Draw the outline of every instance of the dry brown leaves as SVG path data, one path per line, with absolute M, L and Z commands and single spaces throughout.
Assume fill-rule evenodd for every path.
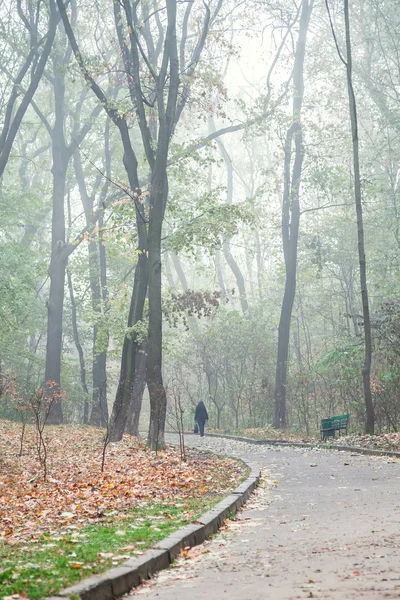
M 372 449 L 400 451 L 400 433 L 394 432 L 371 435 L 356 433 L 349 434 L 334 438 L 331 437 L 326 440 L 328 444 L 336 444 L 363 447 Z M 239 432 L 232 432 L 232 435 L 239 435 L 259 440 L 282 440 L 294 442 L 320 443 L 320 435 L 308 436 L 299 432 L 295 432 L 288 430 L 281 430 L 270 427 L 264 428 L 254 428 L 244 429 Z
M 157 454 L 148 451 L 140 440 L 127 436 L 117 444 L 112 444 L 108 447 L 104 474 L 100 474 L 103 432 L 89 427 L 71 426 L 46 427 L 45 433 L 48 447 L 48 481 L 44 482 L 35 447 L 35 434 L 32 426 L 27 427 L 22 456 L 18 456 L 20 448 L 20 425 L 6 421 L 0 421 L 0 541 L 14 543 L 38 539 L 42 533 L 61 529 L 65 527 L 79 527 L 102 520 L 111 511 L 122 520 L 129 509 L 150 503 L 157 504 L 185 503 L 185 499 L 221 492 L 237 483 L 244 469 L 242 465 L 231 459 L 221 459 L 196 451 L 188 451 L 188 462 L 181 461 L 178 449 L 171 447 Z
M 400 433 L 393 432 L 389 433 L 372 435 L 364 434 L 352 434 L 335 439 L 333 443 L 344 445 L 355 446 L 379 450 L 392 450 L 395 452 L 400 452 Z

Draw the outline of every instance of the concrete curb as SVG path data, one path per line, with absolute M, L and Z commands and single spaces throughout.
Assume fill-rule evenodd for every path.
M 252 490 L 258 485 L 260 478 L 260 471 L 257 466 L 241 459 L 251 470 L 250 476 L 227 497 L 216 505 L 209 511 L 201 516 L 197 521 L 178 530 L 156 544 L 139 558 L 131 558 L 120 565 L 101 574 L 87 578 L 76 584 L 60 591 L 58 595 L 44 600 L 65 600 L 65 598 L 80 598 L 84 600 L 112 600 L 119 597 L 128 592 L 159 571 L 168 568 L 183 548 L 195 546 L 202 543 L 207 538 L 216 533 L 228 516 L 237 512 L 241 506 L 245 504 L 249 497 Z
M 292 442 L 288 440 L 259 440 L 251 438 L 211 433 L 207 433 L 207 437 L 213 437 L 241 441 L 255 445 L 270 445 L 294 447 L 299 447 L 324 449 L 353 452 L 366 455 L 387 456 L 400 458 L 400 452 L 388 450 L 375 450 L 363 447 L 334 444 L 330 444 L 302 442 Z M 195 434 L 192 432 L 187 432 L 185 435 Z

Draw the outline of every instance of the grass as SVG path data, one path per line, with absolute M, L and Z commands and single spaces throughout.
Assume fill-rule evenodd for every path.
M 104 571 L 119 564 L 128 558 L 137 556 L 178 528 L 192 521 L 218 501 L 220 496 L 209 496 L 199 499 L 188 500 L 187 504 L 169 505 L 156 505 L 137 508 L 124 515 L 108 515 L 102 524 L 89 525 L 76 531 L 72 525 L 66 532 L 42 535 L 37 541 L 26 544 L 0 544 L 0 598 L 18 594 L 33 600 L 52 595 L 84 578 Z
M 181 526 L 192 522 L 233 489 L 246 477 L 247 467 L 241 462 L 228 457 L 215 456 L 199 450 L 187 450 L 187 461 L 182 462 L 178 448 L 170 446 L 157 454 L 148 451 L 142 441 L 127 436 L 107 449 L 106 470 L 100 473 L 103 432 L 93 428 L 67 425 L 46 428 L 46 438 L 49 449 L 48 480 L 44 482 L 42 470 L 37 458 L 35 429 L 27 425 L 24 442 L 24 453 L 20 453 L 20 426 L 8 421 L 0 421 L 0 598 L 29 598 L 33 600 L 56 594 L 62 589 L 138 555 Z

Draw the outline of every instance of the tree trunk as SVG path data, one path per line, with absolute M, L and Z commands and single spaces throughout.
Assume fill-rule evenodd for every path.
M 137 337 L 133 332 L 125 336 L 121 360 L 119 383 L 111 415 L 110 436 L 111 441 L 121 441 L 126 426 L 131 400 L 131 396 L 136 368 L 135 363 L 137 357 L 138 345 Z M 132 328 L 136 323 L 142 320 L 144 304 L 146 298 L 148 283 L 148 262 L 147 252 L 148 244 L 146 224 L 142 205 L 137 205 L 136 214 L 136 220 L 138 235 L 138 261 L 136 266 L 128 322 L 128 329 Z M 130 186 L 133 191 L 139 192 L 139 183 L 137 171 L 137 161 L 131 145 L 128 128 L 125 122 L 119 123 L 119 127 L 124 149 L 124 156 L 123 161 L 128 177 Z
M 106 351 L 98 349 L 98 342 L 99 326 L 96 320 L 93 326 L 92 349 L 93 362 L 92 371 L 92 410 L 89 422 L 91 425 L 99 427 L 106 427 L 108 422 L 107 392 L 106 387 L 107 382 L 106 375 Z M 102 296 L 100 282 L 100 268 L 99 245 L 94 239 L 88 244 L 89 260 L 90 284 L 91 291 L 92 307 L 96 319 L 102 319 Z
M 161 297 L 162 283 L 161 260 L 161 242 L 163 218 L 168 194 L 167 162 L 169 151 L 169 143 L 181 109 L 187 100 L 183 97 L 182 104 L 178 107 L 179 75 L 179 64 L 176 33 L 177 4 L 176 0 L 166 0 L 167 23 L 162 68 L 157 80 L 159 127 L 156 156 L 154 162 L 150 156 L 150 162 L 153 162 L 151 184 L 148 236 L 149 266 L 149 282 L 148 293 L 149 307 L 148 350 L 146 376 L 150 400 L 150 418 L 148 438 L 148 444 L 151 450 L 165 449 L 165 441 L 164 437 L 167 401 L 162 376 L 162 306 Z M 167 75 L 167 64 L 168 68 L 169 85 L 166 104 L 164 96 L 164 79 Z
M 126 433 L 139 438 L 139 420 L 141 411 L 143 395 L 146 385 L 146 369 L 147 357 L 146 353 L 147 349 L 147 340 L 143 340 L 143 341 L 138 348 L 136 355 L 135 370 L 131 392 L 131 399 L 128 417 L 125 429 Z
M 221 304 L 224 305 L 226 301 L 227 295 L 225 284 L 223 277 L 223 273 L 221 261 L 221 252 L 219 248 L 216 248 L 215 255 L 215 267 L 221 298 Z
M 125 336 L 123 347 L 119 383 L 116 396 L 112 410 L 110 435 L 111 441 L 119 441 L 122 437 L 126 427 L 131 401 L 131 393 L 133 388 L 138 348 L 137 336 L 133 331 Z M 143 251 L 139 256 L 136 267 L 128 321 L 128 328 L 133 327 L 136 323 L 142 319 L 144 302 L 146 297 L 148 277 L 148 259 Z
M 230 243 L 229 239 L 225 239 L 223 245 L 223 253 L 227 263 L 231 270 L 235 278 L 239 292 L 239 297 L 242 311 L 245 316 L 248 312 L 248 304 L 244 277 L 238 264 L 231 252 Z M 233 201 L 233 171 L 231 159 L 223 143 L 220 139 L 217 139 L 217 144 L 226 166 L 227 172 L 227 191 L 226 202 L 231 205 Z M 215 131 L 216 129 L 213 119 L 210 119 L 211 130 Z
M 162 378 L 162 318 L 161 287 L 162 283 L 161 274 L 161 241 L 164 204 L 164 194 L 166 174 L 166 161 L 169 141 L 165 140 L 167 147 L 164 152 L 159 152 L 152 185 L 152 191 L 150 199 L 150 209 L 148 241 L 149 261 L 149 285 L 148 289 L 149 309 L 148 350 L 146 375 L 150 401 L 150 420 L 148 438 L 148 444 L 151 450 L 157 450 L 165 448 L 164 436 L 166 412 L 166 395 Z
M 344 0 L 344 11 L 346 35 L 346 40 L 347 62 L 346 66 L 347 80 L 352 137 L 353 154 L 354 176 L 354 191 L 357 220 L 358 248 L 361 292 L 364 326 L 365 350 L 364 363 L 362 373 L 364 395 L 364 399 L 366 410 L 366 421 L 365 428 L 367 434 L 374 434 L 375 417 L 370 382 L 372 352 L 372 345 L 371 328 L 367 282 L 365 250 L 362 205 L 361 180 L 360 173 L 359 150 L 358 125 L 356 101 L 353 85 L 352 76 L 352 60 L 350 30 L 349 7 L 348 0 Z
M 61 378 L 61 367 L 63 312 L 66 261 L 63 251 L 66 242 L 65 237 L 65 221 L 64 206 L 66 179 L 69 157 L 64 136 L 64 103 L 65 93 L 64 76 L 60 71 L 58 66 L 54 70 L 55 120 L 52 132 L 52 155 L 53 159 L 52 172 L 53 177 L 52 232 L 51 258 L 49 271 L 50 281 L 50 290 L 47 308 L 48 313 L 45 376 L 45 384 L 53 382 L 50 389 L 57 389 L 54 384 L 59 387 Z M 60 424 L 63 420 L 63 416 L 61 402 L 55 402 L 51 408 L 47 424 Z
M 108 425 L 109 417 L 107 399 L 107 354 L 109 339 L 109 333 L 107 330 L 103 335 L 103 347 L 99 350 L 97 355 L 98 371 L 98 389 L 100 389 L 100 395 L 99 404 L 101 408 L 101 413 L 104 417 L 102 425 L 104 426 Z M 99 219 L 99 237 L 98 241 L 99 255 L 100 280 L 101 296 L 103 311 L 103 316 L 108 310 L 107 272 L 106 252 L 103 242 L 103 233 L 102 229 L 103 225 L 103 219 L 102 215 Z
M 80 342 L 77 321 L 77 314 L 72 279 L 70 272 L 67 269 L 67 277 L 70 296 L 72 319 L 72 326 L 75 345 L 79 356 L 80 372 L 81 383 L 83 391 L 85 395 L 84 404 L 83 423 L 88 425 L 88 419 L 89 407 L 88 398 L 89 392 L 86 381 L 86 370 L 83 349 Z
M 274 427 L 281 428 L 286 428 L 287 424 L 286 405 L 286 392 L 291 319 L 296 287 L 297 261 L 297 252 L 300 212 L 299 195 L 304 151 L 302 141 L 301 113 L 304 90 L 303 74 L 306 39 L 310 15 L 312 8 L 313 1 L 303 0 L 299 32 L 295 56 L 293 76 L 293 112 L 292 123 L 287 133 L 284 152 L 284 187 L 282 207 L 282 235 L 286 274 L 285 288 L 281 311 L 279 326 L 277 360 L 274 399 L 275 403 L 274 416 Z M 295 156 L 291 173 L 293 141 L 295 149 Z

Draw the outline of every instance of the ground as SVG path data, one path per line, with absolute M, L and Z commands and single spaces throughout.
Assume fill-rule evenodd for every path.
M 224 597 L 230 600 L 258 599 L 289 600 L 315 598 L 326 600 L 378 600 L 386 598 L 400 598 L 400 504 L 398 500 L 400 488 L 400 465 L 398 460 L 388 457 L 369 457 L 340 451 L 259 446 L 214 438 L 190 436 L 188 443 L 220 453 L 232 453 L 257 463 L 264 472 L 263 483 L 239 516 L 210 541 L 185 553 L 172 569 L 163 572 L 133 593 L 130 600 L 143 596 L 145 600 L 218 600 Z
M 103 472 L 101 471 L 104 430 L 80 426 L 46 427 L 44 433 L 47 449 L 47 476 L 44 482 L 44 469 L 38 458 L 35 429 L 27 426 L 21 448 L 22 425 L 0 420 L 0 598 L 28 597 L 32 600 L 56 594 L 59 590 L 83 578 L 117 565 L 130 557 L 141 555 L 149 547 L 178 528 L 192 521 L 228 494 L 246 477 L 247 469 L 243 463 L 224 457 L 214 457 L 198 450 L 189 450 L 183 462 L 179 448 L 170 446 L 165 452 L 149 452 L 143 442 L 127 436 L 120 442 L 107 447 Z

